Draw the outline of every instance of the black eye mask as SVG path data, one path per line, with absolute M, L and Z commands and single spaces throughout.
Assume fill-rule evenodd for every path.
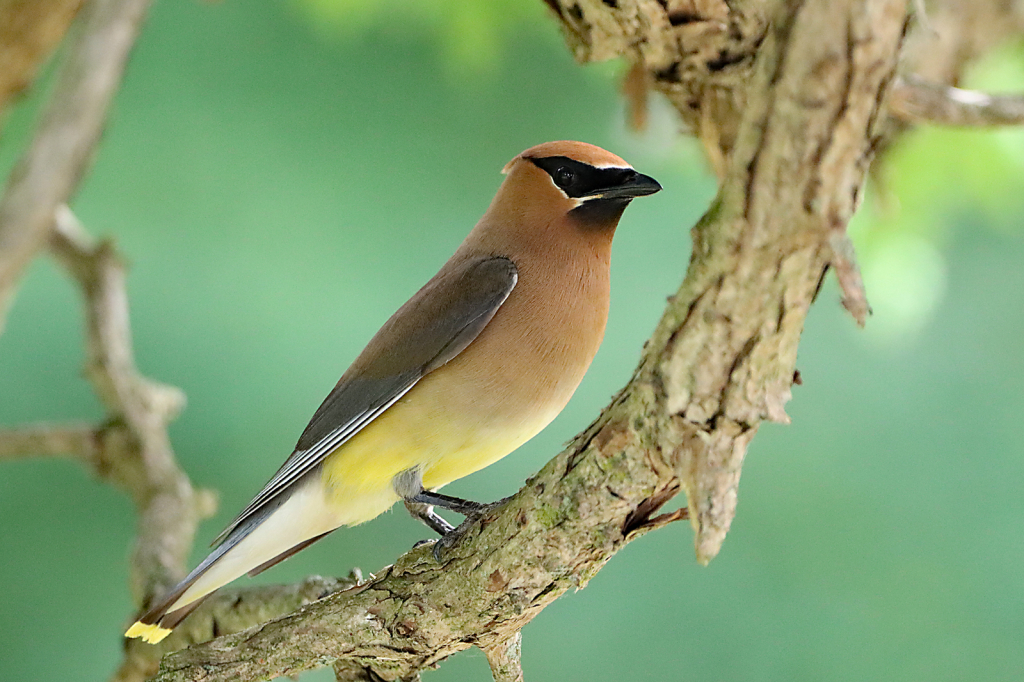
M 540 158 L 529 158 L 530 161 L 550 175 L 557 186 L 570 198 L 582 198 L 602 194 L 603 191 L 619 187 L 639 175 L 632 168 L 599 168 L 562 156 Z

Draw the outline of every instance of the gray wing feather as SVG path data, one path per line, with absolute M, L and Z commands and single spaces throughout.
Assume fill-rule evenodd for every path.
M 258 525 L 267 515 L 259 512 L 277 503 L 279 496 L 322 463 L 324 459 L 405 395 L 422 377 L 453 359 L 477 337 L 510 294 L 517 281 L 517 269 L 510 259 L 502 257 L 485 257 L 472 259 L 442 271 L 410 299 L 384 326 L 323 402 L 300 437 L 295 450 L 264 488 L 214 541 L 215 545 L 223 542 L 237 531 L 254 525 L 245 522 L 251 519 Z

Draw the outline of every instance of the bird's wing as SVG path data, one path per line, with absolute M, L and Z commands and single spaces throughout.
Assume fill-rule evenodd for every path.
M 453 359 L 477 337 L 510 294 L 517 281 L 517 271 L 513 262 L 506 257 L 477 257 L 446 266 L 389 319 L 319 407 L 299 439 L 295 450 L 264 488 L 239 515 L 214 541 L 215 545 L 224 541 L 238 528 L 257 515 L 264 517 L 283 500 L 282 493 L 315 468 L 329 455 L 405 395 L 422 377 Z

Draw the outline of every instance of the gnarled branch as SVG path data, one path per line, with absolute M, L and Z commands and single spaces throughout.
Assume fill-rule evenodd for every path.
M 135 367 L 130 331 L 124 266 L 110 242 L 94 243 L 68 208 L 61 206 L 50 241 L 51 252 L 78 283 L 85 299 L 87 330 L 86 373 L 108 412 L 108 421 L 97 433 L 96 453 L 92 462 L 100 475 L 132 495 L 139 515 L 138 533 L 132 556 L 130 584 L 137 605 L 142 606 L 152 595 L 164 591 L 182 576 L 199 521 L 213 513 L 216 502 L 211 492 L 195 490 L 175 460 L 166 427 L 184 405 L 184 396 L 178 389 L 152 381 L 140 375 Z M 132 642 L 119 680 L 143 679 L 154 672 L 156 660 L 152 649 Z M 124 677 L 125 670 L 140 671 L 137 678 Z
M 84 295 L 87 324 L 87 374 L 109 415 L 101 427 L 30 427 L 0 433 L 0 448 L 6 457 L 25 456 L 31 448 L 36 454 L 71 454 L 87 461 L 99 475 L 131 493 L 139 513 L 139 532 L 132 559 L 131 588 L 140 607 L 154 593 L 162 591 L 182 575 L 198 521 L 213 512 L 213 495 L 194 489 L 174 459 L 166 429 L 185 402 L 180 390 L 145 379 L 135 368 L 130 332 L 124 268 L 111 243 L 93 243 L 66 206 L 89 165 L 150 0 L 88 0 L 80 13 L 56 77 L 56 85 L 32 141 L 11 173 L 0 204 L 0 331 L 18 279 L 31 259 L 49 241 L 51 252 L 78 283 Z M 20 87 L 46 51 L 58 40 L 80 1 L 52 3 L 7 3 L 0 29 L 19 37 L 4 44 L 6 91 Z M 152 650 L 132 644 L 118 679 L 137 681 L 153 673 L 156 663 Z
M 275 585 L 221 590 L 206 601 L 169 636 L 157 645 L 148 645 L 141 642 L 129 643 L 129 651 L 111 682 L 135 682 L 153 676 L 161 655 L 229 634 L 240 632 L 256 624 L 280 617 L 336 591 L 350 588 L 362 581 L 362 575 L 354 570 L 346 579 L 338 579 L 313 576 L 293 585 Z

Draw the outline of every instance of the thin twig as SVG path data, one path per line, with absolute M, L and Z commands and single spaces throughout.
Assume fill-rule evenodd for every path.
M 109 106 L 118 88 L 132 46 L 140 29 L 150 0 L 90 0 L 80 13 L 56 79 L 56 85 L 31 144 L 19 160 L 9 178 L 0 203 L 0 334 L 17 284 L 26 266 L 44 245 L 58 207 L 68 202 L 88 166 L 105 123 Z
M 12 460 L 44 456 L 70 456 L 88 463 L 95 463 L 97 448 L 97 431 L 91 424 L 75 424 L 39 424 L 9 429 L 0 430 L 0 460 Z
M 890 112 L 900 119 L 913 122 L 965 127 L 983 127 L 1024 124 L 1024 95 L 994 95 L 928 82 L 913 76 L 906 76 L 895 81 L 889 99 Z
M 77 281 L 86 298 L 88 335 L 87 340 L 88 355 L 86 372 L 101 398 L 114 415 L 125 417 L 128 422 L 140 429 L 171 421 L 184 406 L 185 396 L 179 389 L 149 381 L 137 373 L 132 347 L 124 266 L 112 243 L 108 241 L 94 242 L 68 208 L 62 205 L 57 212 L 55 227 L 51 240 L 51 250 L 54 256 Z

